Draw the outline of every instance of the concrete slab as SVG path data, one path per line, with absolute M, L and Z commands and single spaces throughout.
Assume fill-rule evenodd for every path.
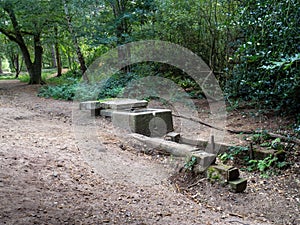
M 100 115 L 106 117 L 112 117 L 112 115 L 115 110 L 109 109 L 104 109 L 100 110 Z
M 115 98 L 117 99 L 107 100 L 101 101 L 101 107 L 104 109 L 109 109 L 118 110 L 129 109 L 142 108 L 146 108 L 148 104 L 148 102 L 144 100 L 131 99 L 121 98 Z
M 185 136 L 181 134 L 180 137 L 179 143 L 181 143 L 196 146 L 200 148 L 206 149 L 205 148 L 210 144 L 208 140 L 201 139 L 198 137 L 196 138 Z M 231 145 L 230 145 L 223 143 L 219 143 L 215 142 L 214 144 L 215 144 L 214 148 L 216 149 L 220 149 L 218 151 L 218 153 L 222 153 L 226 152 Z
M 79 109 L 82 110 L 91 110 L 100 109 L 101 107 L 101 103 L 98 101 L 84 101 L 86 102 L 81 102 L 79 106 Z

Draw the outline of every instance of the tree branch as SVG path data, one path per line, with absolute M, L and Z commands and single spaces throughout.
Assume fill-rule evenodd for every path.
M 0 27 L 0 32 L 2 33 L 6 36 L 12 41 L 17 42 L 18 41 L 16 37 L 13 35 L 12 36 L 12 32 L 9 32 L 3 28 Z

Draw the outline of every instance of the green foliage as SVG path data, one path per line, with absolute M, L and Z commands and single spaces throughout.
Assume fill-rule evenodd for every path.
M 244 153 L 248 151 L 248 147 L 240 146 L 232 146 L 228 148 L 228 151 L 220 155 L 219 154 L 219 159 L 223 162 L 227 162 L 229 160 L 233 160 L 242 153 Z
M 270 136 L 267 131 L 264 130 L 259 133 L 253 134 L 251 140 L 252 138 L 252 142 L 256 144 L 261 144 L 261 142 L 264 146 L 265 141 L 270 139 Z
M 89 84 L 82 81 L 78 72 L 74 71 L 70 71 L 60 77 L 55 77 L 48 80 L 48 85 L 44 86 L 40 88 L 38 96 L 42 97 L 67 100 L 72 100 L 75 98 L 80 101 L 100 99 L 113 98 L 118 96 L 123 90 L 127 83 L 136 78 L 137 75 L 133 73 L 117 73 L 112 76 L 107 80 L 102 83 Z
M 61 99 L 68 100 L 72 100 L 75 94 L 76 88 L 77 90 L 77 85 L 75 84 L 61 84 L 63 85 L 51 86 L 46 86 L 42 87 L 39 91 L 38 96 L 48 98 Z
M 123 90 L 129 82 L 134 80 L 138 78 L 138 76 L 136 73 L 130 72 L 126 73 L 122 72 L 119 72 L 110 77 L 105 83 L 102 87 L 98 95 L 98 98 L 101 99 L 117 97 L 118 95 L 122 93 Z
M 234 29 L 235 24 L 230 23 L 229 18 L 233 17 L 236 11 L 236 3 L 233 1 L 219 1 L 207 0 L 195 1 L 189 0 L 181 1 L 167 0 L 165 1 L 156 1 L 157 5 L 156 23 L 154 24 L 154 28 L 159 39 L 169 41 L 185 47 L 191 50 L 201 57 L 210 67 L 214 71 L 221 72 L 227 63 L 226 60 L 231 47 L 227 44 L 235 37 L 236 33 Z
M 272 175 L 277 173 L 277 171 L 276 170 L 285 168 L 285 167 L 289 165 L 289 163 L 285 161 L 279 161 L 277 157 L 273 155 L 269 155 L 269 156 L 261 160 L 249 160 L 247 163 L 247 170 L 250 171 L 258 171 L 260 172 L 262 177 L 267 178 Z
M 192 171 L 197 162 L 197 158 L 194 156 L 191 157 L 187 160 L 186 161 L 184 167 L 186 169 L 190 171 Z
M 0 80 L 11 80 L 15 79 L 15 75 L 10 74 L 8 75 L 0 75 Z
M 297 111 L 300 106 L 299 92 L 300 80 L 299 57 L 300 45 L 299 32 L 300 2 L 295 0 L 280 1 L 266 0 L 252 0 L 248 1 L 241 1 L 239 8 L 239 18 L 234 18 L 240 30 L 242 37 L 235 42 L 235 54 L 234 61 L 239 63 L 233 69 L 227 81 L 226 89 L 227 95 L 231 98 L 240 98 L 248 102 L 257 103 L 256 107 L 264 107 L 268 109 L 273 109 L 284 112 L 291 111 Z
M 257 169 L 261 172 L 263 172 L 271 167 L 271 165 L 274 165 L 272 164 L 278 160 L 278 159 L 272 155 L 269 156 L 262 160 L 249 160 L 248 164 L 249 164 L 248 170 L 249 168 L 249 170 L 253 170 Z
M 246 166 L 246 170 L 251 171 L 259 171 L 262 177 L 267 177 L 278 172 L 278 169 L 282 169 L 289 165 L 289 163 L 279 158 L 277 154 L 278 152 L 282 151 L 286 150 L 285 147 L 279 138 L 273 139 L 275 140 L 270 140 L 270 136 L 263 132 L 259 134 L 254 134 L 252 140 L 254 141 L 262 147 L 265 147 L 271 149 L 277 150 L 279 151 L 273 155 L 271 154 L 267 157 L 263 159 L 250 159 L 248 154 L 249 148 L 247 147 L 237 146 L 228 148 L 228 151 L 218 156 L 220 160 L 224 163 L 228 161 L 233 161 L 237 159 L 241 160 L 238 162 Z

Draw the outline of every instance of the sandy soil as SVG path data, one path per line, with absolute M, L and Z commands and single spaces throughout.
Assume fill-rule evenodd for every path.
M 178 192 L 178 185 L 181 187 L 196 180 L 182 178 L 178 172 L 181 162 L 169 156 L 145 154 L 145 147 L 136 143 L 111 126 L 108 120 L 101 119 L 78 121 L 72 120 L 72 110 L 74 106 L 73 102 L 58 101 L 36 97 L 38 86 L 29 86 L 18 81 L 0 81 L 0 140 L 0 224 L 299 224 L 299 187 L 300 183 L 299 164 L 295 163 L 289 171 L 271 180 L 264 180 L 253 174 L 245 174 L 251 182 L 245 193 L 239 194 L 230 193 L 226 188 L 203 181 L 197 185 Z M 233 124 L 237 118 L 233 117 L 231 121 Z M 181 184 L 179 179 L 185 179 Z

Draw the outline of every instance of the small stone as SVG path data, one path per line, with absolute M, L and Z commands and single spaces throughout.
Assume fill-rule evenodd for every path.
M 237 192 L 235 193 L 240 193 L 244 191 L 246 189 L 247 185 L 247 180 L 243 178 L 238 179 L 233 181 L 229 181 L 230 186 L 232 191 Z

